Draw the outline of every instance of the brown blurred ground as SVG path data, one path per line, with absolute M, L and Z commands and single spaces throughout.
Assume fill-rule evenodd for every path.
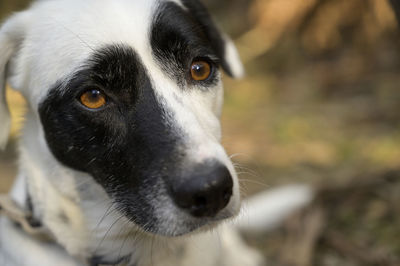
M 239 170 L 245 192 L 250 193 L 278 184 L 292 182 L 306 182 L 335 187 L 337 183 L 350 182 L 356 177 L 371 176 L 379 177 L 379 173 L 400 167 L 400 52 L 399 33 L 392 10 L 386 0 L 208 0 L 205 1 L 217 20 L 235 39 L 247 69 L 247 77 L 241 81 L 225 78 L 226 104 L 223 118 L 224 144 L 240 165 Z M 7 189 L 14 174 L 14 144 L 6 152 L 0 154 L 0 191 Z M 396 218 L 374 223 L 379 232 L 395 232 L 400 226 L 397 213 L 388 208 L 388 213 Z M 26 1 L 2 0 L 0 4 L 0 18 L 23 7 Z M 20 117 L 23 109 L 22 100 L 14 94 L 9 97 L 15 118 Z M 335 257 L 330 265 L 361 265 L 351 260 L 340 260 Z M 370 212 L 379 212 L 382 204 L 363 206 Z M 400 242 L 391 240 L 389 245 L 395 250 L 400 250 Z M 346 221 L 350 225 L 362 223 L 350 215 Z M 358 234 L 367 239 L 374 235 L 364 230 Z M 362 220 L 368 225 L 369 220 Z M 16 128 L 13 134 L 15 140 Z
M 23 116 L 25 108 L 25 102 L 22 96 L 18 93 L 8 88 L 7 91 L 7 97 L 10 108 L 13 124 L 12 126 L 10 140 L 5 151 L 0 151 L 0 193 L 8 191 L 12 183 L 13 179 L 16 174 L 17 163 L 16 156 L 17 145 L 16 141 L 18 137 L 20 129 L 22 125 L 23 121 Z

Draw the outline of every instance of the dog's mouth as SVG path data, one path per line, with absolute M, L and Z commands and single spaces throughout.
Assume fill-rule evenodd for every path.
M 238 212 L 238 206 L 234 206 L 236 202 L 232 201 L 232 204 L 221 211 L 214 216 L 204 217 L 195 217 L 179 210 L 174 213 L 174 215 L 167 217 L 159 223 L 155 232 L 156 234 L 166 236 L 171 236 L 175 237 L 195 233 L 207 231 L 211 230 L 216 227 L 221 223 L 226 220 L 234 217 Z
M 201 232 L 209 231 L 213 229 L 223 222 L 236 216 L 238 212 L 237 207 L 232 206 L 212 217 L 202 217 L 200 218 L 189 215 L 176 207 L 164 212 L 161 211 L 154 215 L 148 215 L 146 219 L 138 218 L 137 214 L 125 211 L 126 218 L 139 228 L 139 230 L 146 234 L 167 237 L 178 237 L 190 234 L 195 234 Z
M 213 217 L 209 217 L 197 218 L 186 214 L 179 210 L 177 211 L 171 211 L 165 216 L 160 215 L 155 217 L 148 217 L 149 219 L 144 223 L 135 221 L 137 219 L 128 219 L 135 222 L 143 232 L 151 235 L 155 235 L 165 237 L 177 237 L 204 232 L 212 230 L 223 222 L 227 220 L 232 218 L 237 215 L 238 211 L 233 209 L 229 209 L 220 213 Z M 131 215 L 127 216 L 131 218 Z

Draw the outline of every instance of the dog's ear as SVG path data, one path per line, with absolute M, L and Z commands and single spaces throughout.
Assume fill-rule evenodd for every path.
M 226 73 L 232 77 L 236 78 L 240 78 L 244 76 L 244 69 L 237 50 L 232 40 L 225 34 L 220 31 L 214 22 L 207 10 L 205 6 L 198 0 L 182 0 L 183 5 L 187 8 L 197 22 L 202 26 L 207 38 L 211 43 L 215 51 L 222 61 L 221 64 Z
M 7 65 L 13 56 L 15 56 L 25 36 L 26 28 L 28 24 L 28 12 L 22 12 L 17 14 L 16 14 L 9 19 L 1 26 L 0 31 L 0 149 L 4 149 L 7 143 L 10 131 L 11 124 L 11 120 L 6 98 Z

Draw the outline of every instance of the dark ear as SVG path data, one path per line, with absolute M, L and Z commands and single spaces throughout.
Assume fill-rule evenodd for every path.
M 11 124 L 11 121 L 8 106 L 6 100 L 6 89 L 7 71 L 7 67 L 8 63 L 11 59 L 16 54 L 19 47 L 25 35 L 25 30 L 27 25 L 29 25 L 28 21 L 28 16 L 26 12 L 22 12 L 13 16 L 8 20 L 0 28 L 0 149 L 4 149 L 7 143 L 8 138 Z
M 200 1 L 196 0 L 182 0 L 183 5 L 185 6 L 194 17 L 195 20 L 202 26 L 206 36 L 212 45 L 215 51 L 222 61 L 222 66 L 226 73 L 232 77 L 236 78 L 240 78 L 244 76 L 244 70 L 239 55 L 235 46 L 231 39 L 225 34 L 220 31 L 216 25 L 208 12 L 206 8 Z

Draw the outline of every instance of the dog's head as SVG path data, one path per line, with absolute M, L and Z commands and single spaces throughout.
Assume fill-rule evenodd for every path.
M 71 169 L 88 174 L 103 188 L 125 216 L 146 231 L 162 235 L 173 236 L 188 233 L 202 226 L 234 215 L 238 210 L 240 204 L 237 178 L 232 164 L 220 143 L 221 132 L 219 118 L 221 110 L 223 91 L 220 75 L 221 68 L 234 77 L 242 75 L 242 67 L 232 42 L 217 29 L 204 7 L 196 0 L 65 0 L 49 1 L 39 1 L 27 11 L 18 14 L 9 19 L 0 32 L 0 85 L 4 86 L 6 79 L 27 98 L 30 110 L 41 126 L 37 133 L 39 143 L 42 139 L 49 153 L 61 164 Z M 5 143 L 9 120 L 3 89 L 0 98 L 0 119 L 4 126 L 0 130 L 1 143 Z

